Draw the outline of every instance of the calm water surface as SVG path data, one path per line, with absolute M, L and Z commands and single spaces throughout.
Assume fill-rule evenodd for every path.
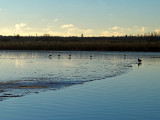
M 1 51 L 0 56 L 0 118 L 6 120 L 36 120 L 34 119 L 43 120 L 83 120 L 98 120 L 96 119 L 105 120 L 107 119 L 112 120 L 160 120 L 160 82 L 159 78 L 160 64 L 160 53 L 142 53 L 128 52 L 124 53 L 120 52 L 65 52 L 25 51 Z M 144 61 L 138 65 L 137 60 L 139 57 Z

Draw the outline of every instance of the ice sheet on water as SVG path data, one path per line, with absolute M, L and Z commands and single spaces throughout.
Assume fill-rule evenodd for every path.
M 13 97 L 17 97 L 22 96 L 29 93 L 33 93 L 39 91 L 43 91 L 49 89 L 55 90 L 77 84 L 82 84 L 86 82 L 105 79 L 109 77 L 114 77 L 126 73 L 131 69 L 133 61 L 132 59 L 124 59 L 124 55 L 117 55 L 105 54 L 102 52 L 71 52 L 73 53 L 65 52 L 60 53 L 56 52 L 5 52 L 1 53 L 0 64 L 1 65 L 0 72 L 1 79 L 0 80 L 0 99 L 4 100 L 2 99 Z M 47 56 L 51 54 L 50 58 Z M 60 56 L 57 55 L 60 54 Z

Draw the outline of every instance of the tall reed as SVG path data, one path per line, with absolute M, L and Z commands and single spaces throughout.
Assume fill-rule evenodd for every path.
M 160 51 L 160 37 L 158 36 L 134 36 L 114 37 L 16 37 L 10 36 L 12 37 L 0 37 L 0 50 L 46 50 L 65 51 Z

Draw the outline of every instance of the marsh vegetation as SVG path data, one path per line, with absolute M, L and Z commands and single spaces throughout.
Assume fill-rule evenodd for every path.
M 46 50 L 65 51 L 160 51 L 160 36 L 152 35 L 148 36 L 132 36 L 112 37 L 55 37 L 49 36 L 33 37 L 13 36 L 8 36 L 0 37 L 0 50 Z

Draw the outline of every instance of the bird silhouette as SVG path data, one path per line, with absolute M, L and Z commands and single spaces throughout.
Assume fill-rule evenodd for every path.
M 52 59 L 52 55 L 49 55 L 48 58 L 51 59 Z
M 47 56 L 50 57 L 52 57 L 52 55 Z
M 138 59 L 138 63 L 141 63 L 142 61 L 139 57 Z

